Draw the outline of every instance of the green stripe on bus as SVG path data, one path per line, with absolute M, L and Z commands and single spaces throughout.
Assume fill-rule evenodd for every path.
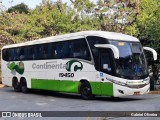
M 113 96 L 113 83 L 107 82 L 90 82 L 92 90 L 92 93 L 96 95 L 110 96 Z
M 67 92 L 78 93 L 78 86 L 79 82 L 78 81 L 64 80 L 55 80 L 39 79 L 32 79 L 31 83 L 31 87 L 34 89 L 40 89 L 47 90 L 58 91 Z
M 32 79 L 31 82 L 31 87 L 34 89 L 36 89 L 48 90 L 55 91 L 68 92 L 72 93 L 78 93 L 78 91 L 79 81 L 63 80 L 55 80 L 39 79 Z M 90 83 L 92 90 L 92 94 L 96 95 L 113 96 L 113 84 L 108 82 L 100 83 L 102 82 L 94 82 L 90 81 Z

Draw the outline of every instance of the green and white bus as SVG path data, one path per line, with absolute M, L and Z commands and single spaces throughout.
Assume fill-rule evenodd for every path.
M 145 49 L 151 51 L 155 61 L 157 58 L 157 54 L 155 50 L 151 48 L 147 47 L 143 47 L 137 38 L 127 35 L 119 33 L 100 31 L 84 31 L 80 32 L 63 35 L 60 35 L 27 42 L 16 44 L 4 46 L 2 49 L 2 54 L 1 58 L 2 66 L 2 81 L 4 85 L 13 86 L 15 91 L 21 91 L 25 93 L 29 89 L 35 89 L 56 91 L 60 92 L 77 93 L 81 94 L 83 99 L 90 99 L 96 95 L 119 97 L 123 96 L 130 95 L 144 94 L 149 92 L 150 88 L 150 81 L 148 73 L 147 63 L 144 54 L 143 50 Z

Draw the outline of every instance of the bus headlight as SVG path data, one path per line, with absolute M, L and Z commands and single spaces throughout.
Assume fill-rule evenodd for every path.
M 113 79 L 113 83 L 124 86 L 128 85 L 127 84 L 114 80 Z
M 119 81 L 113 80 L 106 78 L 108 80 L 116 84 L 124 86 L 128 86 L 127 85 L 126 83 L 123 83 Z

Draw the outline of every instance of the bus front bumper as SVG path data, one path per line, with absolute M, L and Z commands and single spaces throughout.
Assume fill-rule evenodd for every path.
M 141 85 L 138 86 L 137 84 L 137 87 L 133 87 L 132 85 L 132 87 L 128 86 L 123 86 L 116 84 L 114 84 L 113 87 L 114 91 L 113 89 L 114 93 L 114 95 L 113 93 L 114 97 L 119 97 L 129 95 L 138 95 L 147 94 L 150 90 L 150 84 L 144 85 L 139 86 Z

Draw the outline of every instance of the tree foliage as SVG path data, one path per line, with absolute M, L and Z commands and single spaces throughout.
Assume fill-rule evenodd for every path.
M 57 35 L 60 34 L 69 33 L 87 30 L 102 30 L 107 31 L 120 32 L 135 36 L 139 38 L 140 40 L 145 41 L 149 40 L 152 41 L 148 45 L 155 47 L 160 47 L 160 1 L 158 0 L 98 0 L 96 4 L 95 4 L 89 0 L 71 0 L 71 5 L 64 3 L 60 0 L 53 2 L 50 0 L 42 0 L 42 3 L 38 5 L 33 9 L 29 9 L 28 6 L 23 3 L 19 4 L 20 5 L 13 6 L 7 10 L 4 9 L 4 6 L 0 5 L 0 35 L 1 43 L 6 44 L 17 43 L 21 42 L 28 41 L 44 37 Z
M 12 13 L 12 12 L 16 12 L 16 11 L 20 13 L 28 13 L 29 11 L 29 9 L 27 5 L 23 3 L 16 5 L 8 9 L 7 12 Z
M 156 48 L 160 47 L 160 25 L 159 27 L 160 21 L 160 1 L 158 0 L 143 0 L 141 1 L 140 10 L 137 16 L 136 15 L 136 20 L 132 25 L 127 27 L 126 29 L 127 29 L 126 33 L 133 35 L 137 37 L 143 42 L 148 45 L 153 47 Z

